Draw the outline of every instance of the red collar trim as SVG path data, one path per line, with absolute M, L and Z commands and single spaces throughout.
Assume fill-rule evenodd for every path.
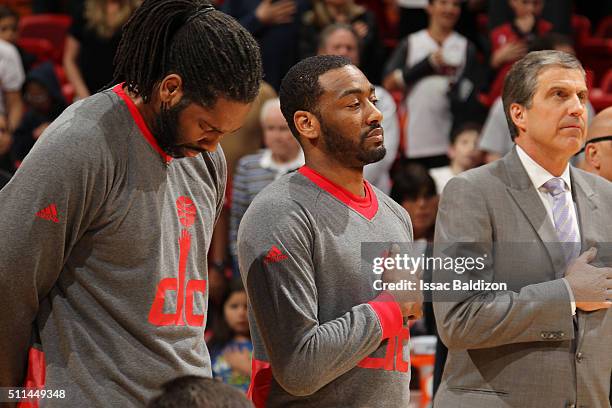
M 112 90 L 125 102 L 130 113 L 139 129 L 146 140 L 160 155 L 165 162 L 169 163 L 173 158 L 162 150 L 146 124 L 140 112 L 130 97 L 125 92 L 123 88 L 123 82 L 114 86 Z
M 371 221 L 377 213 L 378 207 L 378 201 L 375 193 L 368 182 L 364 179 L 365 197 L 361 197 L 356 195 L 326 178 L 309 167 L 305 165 L 300 168 L 298 172 L 310 180 L 318 186 L 352 209 Z

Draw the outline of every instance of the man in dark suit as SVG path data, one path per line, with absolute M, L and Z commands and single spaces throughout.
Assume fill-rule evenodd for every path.
M 609 215 L 612 211 L 612 185 L 605 180 L 571 167 L 568 161 L 585 143 L 587 90 L 584 69 L 572 55 L 556 51 L 540 51 L 531 53 L 516 63 L 506 78 L 503 97 L 504 108 L 515 147 L 501 160 L 461 174 L 450 181 L 443 192 L 436 226 L 435 255 L 485 254 L 485 267 L 464 272 L 439 270 L 435 278 L 507 283 L 509 289 L 492 291 L 470 290 L 437 296 L 434 306 L 439 333 L 449 352 L 442 383 L 435 399 L 435 407 L 584 407 L 595 408 L 608 407 L 612 366 L 612 319 L 611 304 L 612 272 L 609 255 L 612 230 Z

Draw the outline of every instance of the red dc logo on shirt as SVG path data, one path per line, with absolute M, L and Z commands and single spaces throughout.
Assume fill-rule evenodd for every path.
M 407 372 L 409 368 L 409 362 L 404 360 L 403 355 L 403 343 L 408 340 L 410 336 L 408 328 L 403 327 L 399 335 L 389 338 L 386 349 L 385 358 L 368 357 L 364 358 L 358 365 L 359 367 L 369 369 L 381 369 L 389 371 Z
M 176 201 L 177 212 L 179 221 L 185 228 L 181 230 L 180 236 L 178 240 L 179 246 L 179 265 L 177 278 L 164 278 L 158 284 L 155 296 L 148 318 L 149 322 L 157 326 L 167 326 L 171 325 L 180 326 L 204 326 L 204 314 L 194 314 L 194 302 L 195 294 L 199 292 L 204 296 L 206 291 L 206 280 L 190 280 L 186 282 L 186 267 L 191 245 L 191 235 L 187 229 L 194 223 L 196 214 L 196 207 L 194 203 L 189 197 L 181 196 Z M 176 310 L 172 313 L 163 313 L 164 301 L 170 291 L 176 292 Z

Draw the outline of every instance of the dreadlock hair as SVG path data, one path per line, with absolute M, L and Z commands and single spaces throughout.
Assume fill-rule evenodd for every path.
M 348 58 L 334 55 L 321 55 L 307 58 L 294 65 L 288 72 L 282 80 L 279 93 L 279 98 L 281 102 L 281 110 L 294 136 L 299 139 L 299 133 L 296 127 L 293 119 L 295 112 L 300 110 L 310 112 L 319 117 L 319 113 L 317 105 L 319 99 L 324 91 L 319 82 L 319 77 L 329 71 L 353 64 Z
M 127 22 L 114 60 L 115 68 L 113 83 L 125 81 L 129 91 L 143 98 L 145 103 L 150 101 L 154 89 L 168 74 L 176 73 L 182 78 L 185 98 L 205 106 L 212 106 L 220 96 L 234 101 L 248 103 L 254 100 L 258 93 L 262 75 L 261 59 L 258 44 L 250 34 L 233 18 L 215 9 L 205 0 L 145 0 Z

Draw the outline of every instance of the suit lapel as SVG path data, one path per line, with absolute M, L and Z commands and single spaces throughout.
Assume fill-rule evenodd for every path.
M 508 174 L 507 190 L 517 204 L 521 212 L 527 219 L 540 238 L 546 248 L 555 272 L 555 278 L 562 278 L 565 268 L 565 260 L 559 240 L 553 224 L 539 196 L 538 192 L 533 185 L 516 152 L 516 146 L 512 151 L 502 159 L 505 163 Z
M 581 234 L 581 245 L 583 252 L 593 246 L 597 246 L 597 242 L 603 242 L 605 238 L 598 234 L 597 228 L 599 224 L 605 217 L 599 213 L 598 207 L 596 203 L 596 194 L 580 173 L 573 168 L 570 168 L 571 173 L 572 191 L 573 200 L 577 208 L 578 221 Z M 586 323 L 587 314 L 577 310 L 578 328 L 584 328 Z M 580 336 L 578 346 L 580 347 L 583 336 Z
M 586 250 L 602 241 L 603 237 L 600 237 L 597 230 L 598 223 L 605 218 L 602 214 L 598 214 L 598 207 L 596 203 L 596 194 L 580 173 L 573 168 L 570 168 L 572 184 L 572 192 L 573 200 L 577 208 L 578 221 L 581 234 L 581 239 L 582 251 Z

